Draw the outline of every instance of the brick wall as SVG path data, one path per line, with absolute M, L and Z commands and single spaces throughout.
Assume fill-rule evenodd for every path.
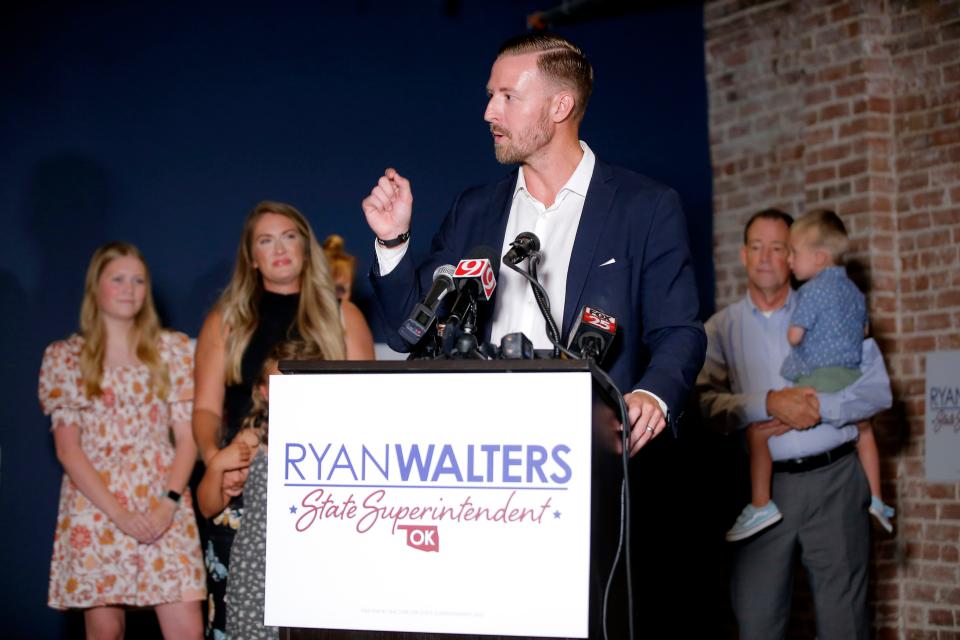
M 883 459 L 885 497 L 899 509 L 894 538 L 876 538 L 871 592 L 875 633 L 882 638 L 960 638 L 960 485 L 924 482 L 924 352 L 960 348 L 960 1 L 809 1 L 716 0 L 705 4 L 706 54 L 714 180 L 716 295 L 718 309 L 745 295 L 745 276 L 737 258 L 744 221 L 755 211 L 773 205 L 796 215 L 815 208 L 832 207 L 844 218 L 852 237 L 850 272 L 867 293 L 872 329 L 884 353 L 894 386 L 895 408 L 875 421 Z M 809 604 L 799 597 L 792 635 L 809 638 Z

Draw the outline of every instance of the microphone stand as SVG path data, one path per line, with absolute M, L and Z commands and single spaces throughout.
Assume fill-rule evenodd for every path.
M 579 359 L 578 355 L 563 347 L 560 343 L 560 333 L 551 314 L 548 294 L 539 282 L 537 274 L 536 267 L 542 257 L 540 251 L 534 251 L 529 254 L 528 273 L 521 270 L 510 261 L 505 260 L 502 264 L 506 264 L 509 268 L 522 276 L 530 283 L 535 300 L 546 322 L 547 336 L 553 345 L 553 357 L 558 359 L 561 353 L 570 358 Z
M 475 334 L 477 315 L 477 303 L 473 300 L 463 315 L 462 320 L 455 317 L 452 321 L 448 320 L 443 329 L 443 353 L 449 358 L 467 357 L 477 359 L 489 359 L 480 351 L 477 338 Z
M 476 359 L 485 359 L 479 349 L 479 345 L 477 337 L 475 333 L 477 317 L 477 305 L 474 301 L 464 315 L 462 324 L 462 328 L 458 326 L 458 330 L 459 334 L 456 339 L 456 350 L 460 355 Z

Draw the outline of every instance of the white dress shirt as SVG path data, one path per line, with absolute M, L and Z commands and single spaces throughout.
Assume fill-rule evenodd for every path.
M 559 329 L 562 323 L 568 270 L 573 247 L 585 200 L 595 165 L 595 156 L 585 142 L 579 141 L 584 154 L 573 173 L 557 194 L 553 204 L 547 207 L 533 196 L 526 188 L 523 166 L 519 170 L 500 256 L 504 255 L 510 248 L 510 244 L 520 232 L 532 232 L 539 238 L 543 257 L 538 268 L 539 279 L 547 293 L 551 307 L 551 314 Z M 504 335 L 519 331 L 529 338 L 535 348 L 544 349 L 552 348 L 542 314 L 538 308 L 529 283 L 519 274 L 503 266 L 499 273 L 498 290 L 492 319 L 491 342 L 498 345 Z M 525 269 L 527 263 L 521 263 L 520 268 Z

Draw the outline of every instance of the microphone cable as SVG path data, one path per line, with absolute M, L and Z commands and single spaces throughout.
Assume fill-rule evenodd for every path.
M 545 319 L 547 327 L 547 336 L 554 348 L 554 357 L 559 357 L 560 353 L 572 359 L 579 359 L 579 355 L 574 353 L 562 345 L 559 338 L 560 334 L 555 322 L 551 315 L 549 297 L 546 291 L 539 282 L 536 276 L 536 270 L 534 264 L 534 254 L 538 262 L 541 255 L 537 252 L 531 255 L 530 268 L 531 273 L 526 273 L 508 261 L 504 262 L 509 268 L 524 277 L 531 285 L 534 297 Z
M 608 393 L 615 399 L 623 428 L 621 434 L 621 460 L 623 475 L 620 494 L 620 525 L 616 550 L 604 590 L 602 600 L 602 624 L 604 640 L 608 639 L 607 622 L 607 611 L 610 592 L 617 567 L 623 555 L 627 592 L 628 640 L 634 639 L 633 586 L 630 536 L 631 524 L 631 500 L 629 484 L 629 449 L 630 427 L 628 411 L 623 395 L 608 374 L 591 358 L 595 365 L 594 371 L 601 378 L 608 388 Z M 556 353 L 561 352 L 572 359 L 580 359 L 579 355 L 562 346 L 559 341 L 559 333 L 550 313 L 549 296 L 536 277 L 535 262 L 539 261 L 540 255 L 538 251 L 530 255 L 530 274 L 526 273 L 510 262 L 505 260 L 506 265 L 529 281 L 538 304 L 547 321 L 547 335 L 553 344 Z
M 528 264 L 528 272 L 532 281 L 537 283 L 538 287 L 533 288 L 534 297 L 545 319 L 547 332 L 554 346 L 553 358 L 558 358 L 560 354 L 559 344 L 560 340 L 560 333 L 550 311 L 549 299 L 545 290 L 540 284 L 537 272 L 537 267 L 543 255 L 538 251 L 534 251 L 529 255 Z
M 595 369 L 596 374 L 605 382 L 611 395 L 616 398 L 622 426 L 621 439 L 621 460 L 623 475 L 620 494 L 620 523 L 618 543 L 602 598 L 602 622 L 604 639 L 608 639 L 607 626 L 607 609 L 614 576 L 622 554 L 625 562 L 624 567 L 626 582 L 628 626 L 628 639 L 632 640 L 634 635 L 633 590 L 630 532 L 631 530 L 631 497 L 629 483 L 629 450 L 630 428 L 628 411 L 623 395 L 608 374 L 597 365 Z

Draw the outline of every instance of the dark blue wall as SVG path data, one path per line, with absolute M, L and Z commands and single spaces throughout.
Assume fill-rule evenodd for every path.
M 176 2 L 146 8 L 106 1 L 78 9 L 40 2 L 0 12 L 0 207 L 5 235 L 0 258 L 0 328 L 3 401 L 0 405 L 0 636 L 57 637 L 66 634 L 65 618 L 46 608 L 46 585 L 60 475 L 46 421 L 36 406 L 36 378 L 44 345 L 75 330 L 85 267 L 95 246 L 118 237 L 140 245 L 153 271 L 155 293 L 166 324 L 195 336 L 205 312 L 227 279 L 244 214 L 260 199 L 288 200 L 307 214 L 319 236 L 338 231 L 361 260 L 361 274 L 369 267 L 372 240 L 358 206 L 386 165 L 394 165 L 412 180 L 415 197 L 414 250 L 423 251 L 447 206 L 461 188 L 499 177 L 506 170 L 495 162 L 483 114 L 489 65 L 500 41 L 524 29 L 526 14 L 552 3 L 464 0 L 453 16 L 435 2 L 360 2 L 249 9 Z M 711 207 L 701 6 L 696 3 L 638 3 L 644 11 L 560 29 L 585 50 L 595 66 L 597 86 L 581 133 L 600 158 L 650 174 L 680 191 L 689 220 L 704 313 L 712 311 Z M 369 289 L 361 277 L 356 295 L 362 308 L 368 307 Z

